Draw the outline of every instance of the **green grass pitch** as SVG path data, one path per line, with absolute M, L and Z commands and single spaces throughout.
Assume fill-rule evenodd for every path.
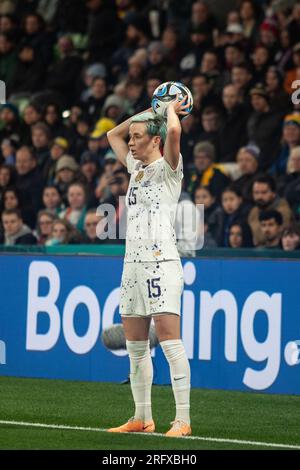
M 104 429 L 121 424 L 133 415 L 133 404 L 129 385 L 88 382 L 0 377 L 0 445 L 0 449 L 51 449 L 156 450 L 235 449 L 279 449 L 281 446 L 269 447 L 259 443 L 268 443 L 300 446 L 300 396 L 292 396 L 234 392 L 198 389 L 191 389 L 191 409 L 193 436 L 203 438 L 220 438 L 218 442 L 184 438 L 168 438 L 158 435 L 114 434 L 105 432 Z M 153 402 L 153 414 L 156 424 L 156 433 L 163 433 L 168 430 L 170 421 L 174 418 L 174 402 L 171 386 L 153 386 L 152 392 Z M 44 428 L 27 425 L 3 424 L 1 421 L 63 425 L 74 427 L 93 428 L 91 430 Z M 226 442 L 225 439 L 257 442 L 256 446 L 245 443 Z M 97 427 L 102 431 L 96 432 Z

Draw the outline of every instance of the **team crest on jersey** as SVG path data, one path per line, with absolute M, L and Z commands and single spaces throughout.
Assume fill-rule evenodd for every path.
M 147 168 L 146 171 L 146 176 L 150 177 L 148 176 L 150 176 L 155 172 L 155 168 L 153 167 L 149 167 L 151 168 Z
M 139 182 L 144 176 L 144 171 L 139 171 L 135 179 L 136 182 Z

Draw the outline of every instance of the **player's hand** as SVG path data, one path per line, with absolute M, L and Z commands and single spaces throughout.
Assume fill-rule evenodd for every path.
M 183 115 L 185 116 L 189 114 L 186 110 L 191 106 L 189 105 L 191 104 L 187 103 L 188 96 L 186 96 L 181 99 L 180 100 L 179 95 L 177 95 L 175 100 L 174 100 L 169 104 L 168 108 L 171 107 L 177 115 Z

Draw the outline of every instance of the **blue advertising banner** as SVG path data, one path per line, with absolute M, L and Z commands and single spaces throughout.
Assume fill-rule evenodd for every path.
M 299 301 L 300 261 L 247 259 L 183 259 L 185 287 L 182 297 L 182 336 L 191 366 L 192 386 L 196 387 L 277 393 L 300 394 L 300 326 Z M 129 363 L 126 351 L 108 351 L 100 341 L 101 332 L 112 324 L 121 322 L 119 311 L 119 288 L 124 258 L 118 257 L 67 256 L 1 255 L 0 260 L 0 375 L 7 376 L 36 377 L 96 381 L 121 381 L 127 378 L 129 371 Z M 154 382 L 158 384 L 170 383 L 168 365 L 159 346 L 152 351 L 154 366 Z

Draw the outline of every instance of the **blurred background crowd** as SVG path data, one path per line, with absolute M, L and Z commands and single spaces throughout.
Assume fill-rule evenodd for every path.
M 6 100 L 0 107 L 0 244 L 8 246 L 19 244 L 34 245 L 124 243 L 124 240 L 100 240 L 95 231 L 99 220 L 96 210 L 100 203 L 110 203 L 116 208 L 114 222 L 116 226 L 124 215 L 124 206 L 118 198 L 127 192 L 129 176 L 109 147 L 106 133 L 126 118 L 149 107 L 153 92 L 160 83 L 171 80 L 183 81 L 192 91 L 194 102 L 193 113 L 183 120 L 181 150 L 184 160 L 184 176 L 181 201 L 205 205 L 205 248 L 274 248 L 292 251 L 300 247 L 300 2 L 293 0 L 183 0 L 21 0 L 0 0 L 0 79 L 6 84 Z

